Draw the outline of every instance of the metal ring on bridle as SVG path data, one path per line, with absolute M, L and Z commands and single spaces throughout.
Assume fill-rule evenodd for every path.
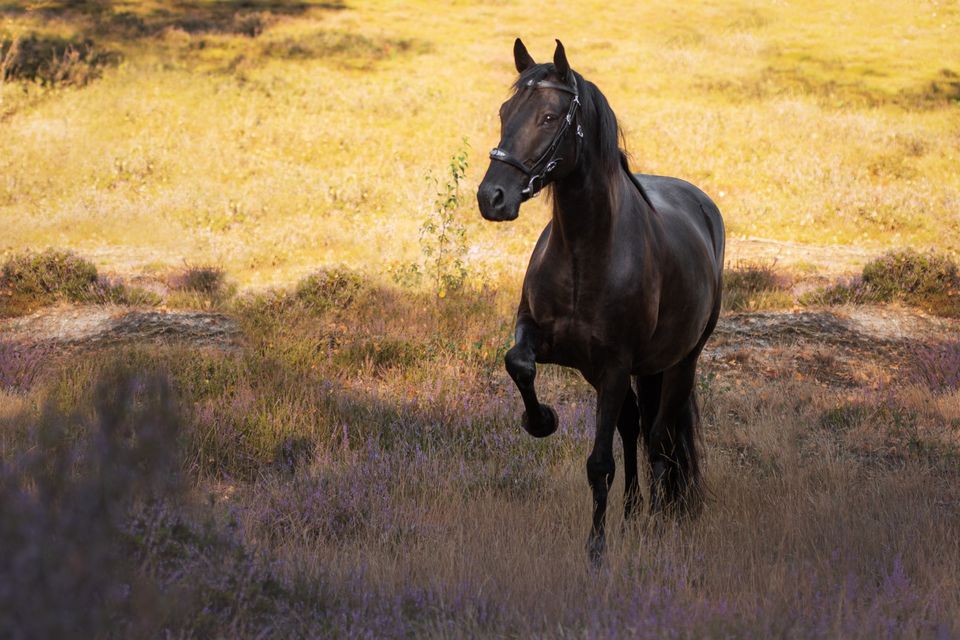
M 550 144 L 528 170 L 525 162 L 519 160 L 508 152 L 498 147 L 490 150 L 490 158 L 510 165 L 527 175 L 529 179 L 528 183 L 521 193 L 522 202 L 537 195 L 544 185 L 547 177 L 563 159 L 555 155 L 567 132 L 576 121 L 578 156 L 580 143 L 583 137 L 583 129 L 578 120 L 578 112 L 580 105 L 576 76 L 572 76 L 573 86 L 543 80 L 539 81 L 530 80 L 526 83 L 527 87 L 534 89 L 548 88 L 564 91 L 573 95 L 566 115 Z

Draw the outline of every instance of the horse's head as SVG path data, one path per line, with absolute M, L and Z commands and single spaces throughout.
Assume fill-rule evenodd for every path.
M 521 75 L 515 86 L 516 92 L 500 108 L 501 130 L 500 144 L 490 152 L 491 163 L 476 195 L 483 218 L 494 221 L 516 220 L 521 203 L 534 196 L 545 186 L 569 173 L 575 166 L 583 133 L 579 118 L 580 100 L 576 76 L 570 69 L 563 46 L 558 39 L 553 64 L 536 64 L 518 37 L 514 46 L 515 65 Z

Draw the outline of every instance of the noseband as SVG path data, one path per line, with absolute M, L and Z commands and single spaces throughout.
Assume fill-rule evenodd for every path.
M 529 177 L 529 182 L 521 192 L 522 202 L 537 195 L 545 184 L 545 180 L 563 158 L 555 157 L 556 152 L 572 125 L 576 122 L 576 129 L 578 152 L 580 143 L 583 137 L 583 131 L 577 115 L 580 104 L 576 78 L 571 74 L 573 81 L 573 86 L 543 80 L 539 81 L 528 80 L 526 86 L 533 89 L 554 89 L 566 92 L 573 95 L 566 115 L 550 144 L 529 170 L 524 162 L 519 160 L 514 156 L 498 147 L 491 150 L 489 158 L 508 164 L 521 171 Z

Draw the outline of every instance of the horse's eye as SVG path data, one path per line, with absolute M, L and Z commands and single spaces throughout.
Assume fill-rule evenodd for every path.
M 546 114 L 543 119 L 544 124 L 548 124 L 556 121 L 557 120 L 557 116 L 553 114 Z

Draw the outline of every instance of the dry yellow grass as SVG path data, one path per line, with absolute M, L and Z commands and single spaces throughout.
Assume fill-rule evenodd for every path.
M 960 11 L 955 3 L 885 2 L 853 5 L 818 2 L 776 5 L 739 0 L 734 3 L 522 3 L 359 2 L 341 10 L 319 8 L 268 17 L 258 38 L 215 30 L 189 32 L 177 18 L 211 21 L 213 3 L 200 2 L 158 18 L 161 3 L 113 2 L 113 12 L 134 14 L 158 29 L 134 40 L 116 24 L 76 12 L 30 13 L 6 8 L 0 15 L 0 32 L 93 35 L 99 46 L 123 52 L 125 61 L 82 89 L 53 90 L 6 82 L 0 114 L 0 252 L 55 246 L 71 247 L 113 271 L 140 271 L 183 263 L 220 263 L 245 286 L 289 282 L 320 264 L 345 263 L 375 273 L 416 253 L 416 232 L 432 197 L 423 177 L 440 172 L 464 136 L 472 144 L 468 191 L 476 185 L 498 136 L 497 110 L 514 75 L 510 50 L 514 36 L 523 36 L 536 58 L 549 56 L 554 36 L 565 40 L 572 64 L 605 91 L 621 120 L 635 169 L 684 177 L 700 185 L 720 203 L 733 239 L 755 236 L 824 244 L 854 244 L 876 249 L 900 245 L 960 248 L 960 173 L 955 170 L 960 132 L 955 76 L 960 60 Z M 466 206 L 474 270 L 517 275 L 547 212 L 542 202 L 528 205 L 518 225 L 482 225 L 472 206 Z

